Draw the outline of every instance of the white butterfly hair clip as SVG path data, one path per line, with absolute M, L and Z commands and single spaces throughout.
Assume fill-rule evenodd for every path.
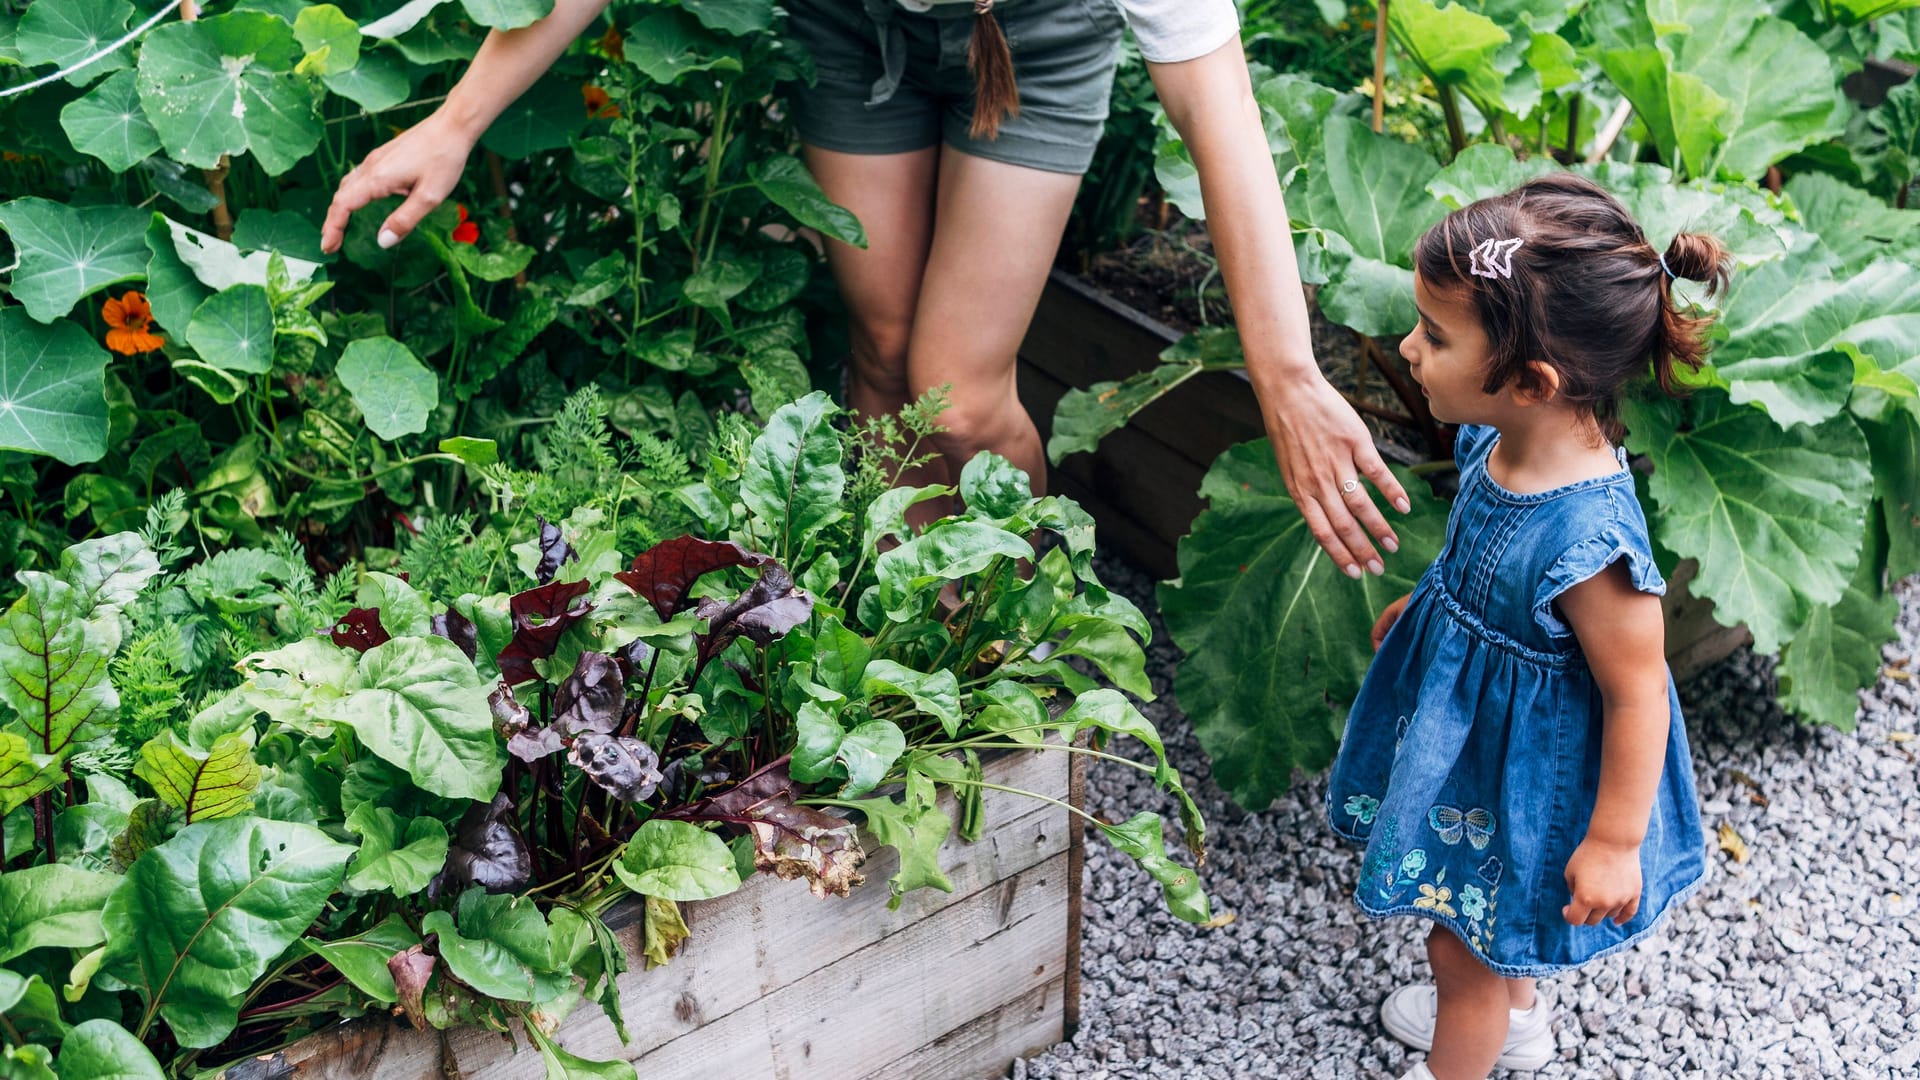
M 1512 278 L 1512 255 L 1522 246 L 1523 240 L 1519 238 L 1501 239 L 1488 238 L 1473 248 L 1470 254 L 1471 261 L 1470 274 L 1491 278 Z

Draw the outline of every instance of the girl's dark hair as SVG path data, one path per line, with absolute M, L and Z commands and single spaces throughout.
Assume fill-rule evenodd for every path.
M 1540 359 L 1561 377 L 1557 397 L 1595 416 L 1611 439 L 1622 434 L 1615 413 L 1619 388 L 1651 366 L 1662 391 L 1677 394 L 1676 367 L 1698 368 L 1707 352 L 1707 333 L 1712 320 L 1676 306 L 1669 276 L 1707 283 L 1709 296 L 1725 289 L 1732 259 L 1713 235 L 1679 232 L 1661 256 L 1623 205 L 1600 185 L 1572 173 L 1558 172 L 1537 178 L 1506 194 L 1477 201 L 1452 212 L 1426 232 L 1417 243 L 1413 262 L 1428 288 L 1443 297 L 1469 297 L 1489 338 L 1491 358 L 1483 388 L 1489 395 L 1513 384 L 1530 393 L 1545 389 L 1528 362 Z M 1490 277 L 1472 272 L 1477 262 L 1473 249 L 1489 240 L 1520 240 L 1510 255 L 1511 276 Z

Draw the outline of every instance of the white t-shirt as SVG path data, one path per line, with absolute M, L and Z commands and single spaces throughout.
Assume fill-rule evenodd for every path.
M 1233 0 L 1118 0 L 1144 57 L 1151 62 L 1170 63 L 1185 61 L 1209 54 L 1239 33 L 1238 15 Z M 967 3 L 971 0 L 897 0 L 902 7 L 915 12 L 927 12 L 936 4 Z

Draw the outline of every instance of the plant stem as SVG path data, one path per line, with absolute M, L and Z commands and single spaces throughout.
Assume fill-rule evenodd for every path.
M 1015 742 L 984 742 L 971 740 L 963 744 L 949 744 L 953 748 L 1061 751 L 1089 756 L 1125 765 L 1150 774 L 1157 772 L 1156 768 L 1125 757 L 1067 744 L 1045 744 L 1037 745 Z M 923 750 L 932 750 L 936 747 L 922 747 Z
M 1452 150 L 1455 156 L 1467 146 L 1467 140 L 1456 94 L 1451 85 L 1443 83 L 1436 83 Z
M 1067 810 L 1093 825 L 1105 827 L 1106 823 L 1067 802 L 1024 789 L 977 780 L 965 779 L 944 779 L 940 782 L 951 784 L 960 784 L 1021 795 Z

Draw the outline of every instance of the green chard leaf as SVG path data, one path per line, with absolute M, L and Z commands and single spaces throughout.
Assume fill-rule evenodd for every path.
M 165 1074 L 150 1050 L 119 1024 L 107 1019 L 90 1019 L 75 1026 L 65 1035 L 55 1066 L 56 1073 L 63 1080 L 164 1080 Z
M 63 864 L 47 864 L 0 874 L 0 963 L 5 963 L 30 950 L 45 947 L 89 949 L 105 940 L 100 908 L 121 882 L 117 875 L 94 872 Z
M 346 694 L 317 703 L 318 717 L 351 729 L 371 753 L 405 770 L 417 786 L 439 795 L 483 801 L 490 799 L 500 783 L 504 762 L 486 698 L 491 688 L 456 644 L 440 637 L 396 638 L 364 652 L 346 684 Z
M 188 822 L 231 817 L 247 812 L 253 805 L 253 792 L 259 787 L 263 773 L 253 757 L 252 731 L 222 734 L 205 752 L 179 743 L 171 731 L 165 731 L 142 747 L 133 773 L 148 783 L 163 802 L 181 812 Z
M 615 876 L 639 895 L 677 901 L 708 899 L 735 891 L 741 885 L 732 853 L 718 835 L 690 822 L 654 819 L 642 824 L 628 843 L 622 857 L 614 865 Z
M 840 439 L 831 422 L 836 411 L 826 393 L 817 391 L 777 410 L 752 446 L 741 487 L 741 499 L 757 519 L 755 533 L 764 532 L 774 557 L 792 564 L 818 531 L 845 515 L 841 503 L 846 481 Z
M 1161 831 L 1163 822 L 1156 813 L 1142 812 L 1118 825 L 1100 824 L 1099 829 L 1117 849 L 1133 858 L 1162 886 L 1169 910 L 1180 919 L 1192 923 L 1205 923 L 1210 917 L 1208 899 L 1199 882 L 1196 872 L 1175 862 L 1166 855 Z

